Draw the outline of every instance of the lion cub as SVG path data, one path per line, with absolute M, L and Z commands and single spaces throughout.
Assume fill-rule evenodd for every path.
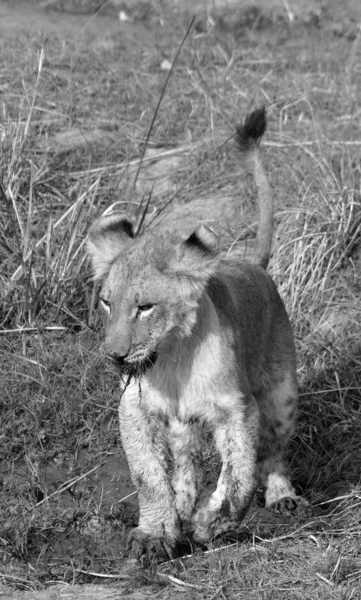
M 249 508 L 259 477 L 265 489 L 265 503 L 267 507 L 281 502 L 296 503 L 295 491 L 285 473 L 284 451 L 293 428 L 298 400 L 295 353 L 291 329 L 284 305 L 271 278 L 266 271 L 271 249 L 273 205 L 267 179 L 259 157 L 259 142 L 266 128 L 265 109 L 252 112 L 237 132 L 238 145 L 251 161 L 259 198 L 260 216 L 254 264 L 235 260 L 220 260 L 217 235 L 202 224 L 184 241 L 167 234 L 149 232 L 134 238 L 132 223 L 127 216 L 116 212 L 99 218 L 89 230 L 88 245 L 96 280 L 102 280 L 101 304 L 108 315 L 105 338 L 105 350 L 118 366 L 120 374 L 127 376 L 127 384 L 121 399 L 119 411 L 121 437 L 133 480 L 139 496 L 140 514 L 139 525 L 131 533 L 129 542 L 132 555 L 137 556 L 149 552 L 173 554 L 177 542 L 183 539 L 182 526 L 192 530 L 195 541 L 206 541 L 239 523 Z M 223 463 L 216 490 L 200 503 L 202 439 L 200 433 L 205 425 L 211 430 Z

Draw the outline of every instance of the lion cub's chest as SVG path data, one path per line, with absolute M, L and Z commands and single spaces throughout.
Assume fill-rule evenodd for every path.
M 225 348 L 218 336 L 208 336 L 207 343 L 202 345 L 193 356 L 178 357 L 177 363 L 173 360 L 163 361 L 150 374 L 131 384 L 127 389 L 124 395 L 124 402 L 136 403 L 146 413 L 158 414 L 168 419 L 175 418 L 184 423 L 194 420 L 211 423 L 222 417 L 223 410 L 238 406 L 242 399 L 242 394 L 231 366 L 234 359 L 231 349 Z
M 212 381 L 208 382 L 190 382 L 179 396 L 164 394 L 161 390 L 154 388 L 146 381 L 140 381 L 129 385 L 123 396 L 122 401 L 131 406 L 141 409 L 144 414 L 152 414 L 159 415 L 168 420 L 176 419 L 184 423 L 195 420 L 210 424 L 216 422 L 222 417 L 223 409 L 229 410 L 231 406 L 240 405 L 242 394 L 228 386 L 228 390 L 222 390 Z
M 199 419 L 205 422 L 212 422 L 218 419 L 220 415 L 221 405 L 229 406 L 229 399 L 232 394 L 223 392 L 213 381 L 200 381 L 194 380 L 188 382 L 179 395 L 173 395 L 163 394 L 160 390 L 148 387 L 143 397 L 143 406 L 147 412 L 160 413 L 170 419 L 175 418 L 185 423 L 195 419 Z

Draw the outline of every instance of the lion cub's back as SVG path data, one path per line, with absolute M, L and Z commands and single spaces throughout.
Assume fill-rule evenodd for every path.
M 263 268 L 244 262 L 222 261 L 216 276 L 208 284 L 207 292 L 214 305 L 223 328 L 227 330 L 246 361 L 251 379 L 257 379 L 260 373 L 272 368 L 272 356 L 277 362 L 284 361 L 293 369 L 295 365 L 295 353 L 292 333 L 290 323 L 282 300 L 279 295 L 275 284 L 269 274 Z
M 207 291 L 218 311 L 219 315 L 231 316 L 237 320 L 245 317 L 262 322 L 265 326 L 272 317 L 273 313 L 281 311 L 287 317 L 285 309 L 274 282 L 269 274 L 259 266 L 250 263 L 225 260 L 220 263 L 216 276 L 210 280 Z M 247 327 L 251 324 L 247 321 Z

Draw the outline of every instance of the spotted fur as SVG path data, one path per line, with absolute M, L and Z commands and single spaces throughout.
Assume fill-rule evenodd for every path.
M 268 183 L 259 155 L 259 142 L 266 126 L 264 109 L 251 114 L 237 133 L 240 147 L 252 164 L 260 206 L 260 219 L 254 264 L 220 259 L 217 236 L 211 229 L 200 225 L 186 241 L 164 234 L 149 232 L 134 238 L 132 224 L 128 217 L 115 213 L 99 218 L 91 227 L 88 238 L 88 249 L 94 268 L 95 278 L 102 281 L 101 301 L 108 314 L 104 346 L 108 354 L 129 378 L 119 409 L 121 436 L 134 484 L 138 491 L 140 508 L 139 526 L 131 533 L 130 548 L 134 555 L 150 552 L 172 554 L 185 531 L 191 529 L 195 540 L 205 541 L 239 523 L 250 505 L 257 483 L 257 471 L 265 488 L 266 506 L 276 505 L 286 499 L 296 500 L 296 495 L 286 474 L 284 452 L 293 428 L 297 404 L 296 360 L 291 329 L 283 303 L 272 280 L 265 270 L 271 250 L 273 205 Z M 222 461 L 222 466 L 216 489 L 209 497 L 199 500 L 202 487 L 202 446 L 201 432 L 204 425 L 211 431 Z

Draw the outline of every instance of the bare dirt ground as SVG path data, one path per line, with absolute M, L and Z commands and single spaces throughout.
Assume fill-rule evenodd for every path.
M 14 208 L 5 205 L 0 224 L 1 241 L 12 250 L 29 225 L 32 233 L 20 252 L 30 271 L 19 271 L 18 256 L 1 248 L 1 287 L 5 300 L 1 316 L 2 446 L 0 477 L 2 500 L 0 532 L 0 599 L 88 598 L 240 598 L 269 600 L 326 599 L 353 600 L 361 597 L 360 508 L 360 354 L 356 341 L 359 330 L 360 136 L 361 95 L 360 2 L 249 2 L 207 15 L 203 3 L 109 2 L 99 11 L 102 1 L 33 2 L 0 2 L 0 101 L 1 179 Z M 259 498 L 232 545 L 210 544 L 208 554 L 199 549 L 190 557 L 145 574 L 125 562 L 125 535 L 137 518 L 137 502 L 119 440 L 117 423 L 118 379 L 98 353 L 101 326 L 94 310 L 94 297 L 81 245 L 90 221 L 115 200 L 135 211 L 145 194 L 153 194 L 147 223 L 188 233 L 196 220 L 208 223 L 220 230 L 224 250 L 249 255 L 256 223 L 253 187 L 245 171 L 240 184 L 237 155 L 222 146 L 246 110 L 262 103 L 268 106 L 270 130 L 264 142 L 264 156 L 277 201 L 275 252 L 272 269 L 294 323 L 300 361 L 301 405 L 299 426 L 289 452 L 297 487 L 313 505 L 308 515 L 283 517 L 265 510 Z M 174 53 L 195 9 L 198 13 L 191 44 L 181 57 L 152 134 L 135 192 L 131 195 L 142 146 Z M 71 216 L 58 224 L 68 209 Z M 297 240 L 307 240 L 301 250 Z M 215 464 L 209 466 L 211 482 Z

